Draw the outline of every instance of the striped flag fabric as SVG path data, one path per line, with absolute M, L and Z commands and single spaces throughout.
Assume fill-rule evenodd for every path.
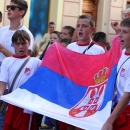
M 112 41 L 115 42 L 109 52 L 99 55 L 87 55 L 74 52 L 63 47 L 58 43 L 51 45 L 46 54 L 40 66 L 37 70 L 35 74 L 25 83 L 17 89 L 11 93 L 1 97 L 1 99 L 11 104 L 39 113 L 44 115 L 67 123 L 83 129 L 90 130 L 100 130 L 103 124 L 106 120 L 110 114 L 115 81 L 117 64 L 120 56 L 120 46 L 117 41 L 118 39 Z

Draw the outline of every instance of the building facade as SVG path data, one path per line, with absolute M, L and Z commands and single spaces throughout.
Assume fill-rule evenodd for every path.
M 108 36 L 109 42 L 111 38 L 115 36 L 115 32 L 114 31 L 111 27 L 111 22 L 116 21 L 120 22 L 122 19 L 121 11 L 129 7 L 130 0 L 50 0 L 49 11 L 49 15 L 48 22 L 50 21 L 54 21 L 56 24 L 56 29 L 57 31 L 61 31 L 61 28 L 66 25 L 69 25 L 75 27 L 78 16 L 82 14 L 88 14 L 94 17 L 94 18 L 96 22 L 96 30 L 105 32 Z M 8 21 L 7 16 L 6 5 L 10 3 L 10 0 L 0 0 L 0 10 L 3 14 L 3 21 L 0 25 L 0 26 L 4 26 L 9 24 L 9 19 Z M 29 9 L 26 15 L 23 20 L 23 24 L 27 27 L 29 27 L 30 10 Z M 30 9 L 30 6 L 31 0 L 27 0 Z

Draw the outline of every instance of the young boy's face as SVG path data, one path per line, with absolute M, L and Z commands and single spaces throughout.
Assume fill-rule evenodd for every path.
M 62 28 L 62 30 L 60 36 L 61 39 L 66 38 L 71 38 L 71 36 L 69 30 Z
M 54 42 L 59 42 L 60 40 L 57 34 L 53 33 L 52 33 L 50 37 L 50 41 L 52 45 Z
M 88 19 L 78 19 L 77 24 L 76 30 L 78 39 L 80 44 L 80 42 L 85 42 L 86 41 L 87 43 L 87 40 L 91 39 L 91 36 L 95 29 L 96 28 L 91 27 L 90 22 Z
M 120 26 L 121 33 L 120 31 L 119 35 L 120 41 L 122 47 L 125 48 L 126 48 L 126 50 L 130 48 L 130 27 L 122 26 Z
M 16 55 L 19 56 L 25 56 L 28 52 L 28 48 L 30 44 L 30 42 L 29 41 L 25 39 L 25 41 L 21 40 L 18 39 L 16 43 L 14 43 L 14 47 Z

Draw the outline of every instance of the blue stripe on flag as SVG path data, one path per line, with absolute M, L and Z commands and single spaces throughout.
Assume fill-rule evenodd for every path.
M 69 79 L 61 75 L 60 75 L 49 69 L 46 67 L 42 66 L 38 68 L 36 72 L 27 82 L 23 84 L 20 88 L 24 89 L 24 88 L 33 93 L 38 95 L 43 98 L 61 106 L 65 108 L 69 109 L 78 103 L 83 97 L 86 91 L 87 91 L 87 87 L 80 86 L 76 84 Z

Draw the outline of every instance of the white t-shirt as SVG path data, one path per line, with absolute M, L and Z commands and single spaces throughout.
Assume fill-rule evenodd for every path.
M 6 88 L 9 88 L 10 87 L 13 80 L 17 72 L 23 63 L 27 58 L 29 56 L 24 57 L 26 58 L 18 58 L 12 57 L 8 57 L 4 59 L 1 66 L 0 81 L 6 82 L 7 84 Z M 41 60 L 37 59 L 39 58 L 32 57 L 31 58 L 28 62 L 24 67 L 17 78 L 17 79 L 14 85 L 13 90 L 17 89 L 20 86 L 24 83 L 33 75 L 36 70 L 40 65 L 41 64 Z
M 124 63 L 125 60 L 129 57 L 130 57 L 130 53 L 129 55 L 125 53 L 125 48 L 122 52 L 121 58 L 120 59 L 118 63 L 117 72 L 118 72 L 118 69 L 119 71 L 119 73 L 118 73 L 116 82 L 117 90 L 117 98 L 118 102 L 120 100 L 124 93 L 125 92 L 130 92 L 130 58 Z M 122 68 L 121 66 L 122 64 Z M 119 68 L 121 69 L 119 70 Z
M 92 46 L 87 50 L 86 50 L 85 54 L 94 55 L 102 54 L 105 53 L 105 50 L 103 49 L 104 48 L 96 44 L 95 44 Z M 83 53 L 85 50 L 86 49 L 90 46 L 88 45 L 80 45 L 76 43 L 78 42 L 75 42 L 70 44 L 66 47 L 71 50 L 79 53 Z
M 9 30 L 10 26 L 7 26 L 0 28 L 0 43 L 1 45 L 12 53 L 14 54 L 15 52 L 12 42 L 12 37 L 16 30 Z M 29 34 L 31 41 L 30 40 L 30 45 L 28 49 L 31 50 L 32 50 L 34 41 L 34 38 L 31 32 L 24 26 L 23 26 L 17 30 L 24 30 Z M 6 56 L 2 53 L 0 51 L 0 67 L 2 62 Z

